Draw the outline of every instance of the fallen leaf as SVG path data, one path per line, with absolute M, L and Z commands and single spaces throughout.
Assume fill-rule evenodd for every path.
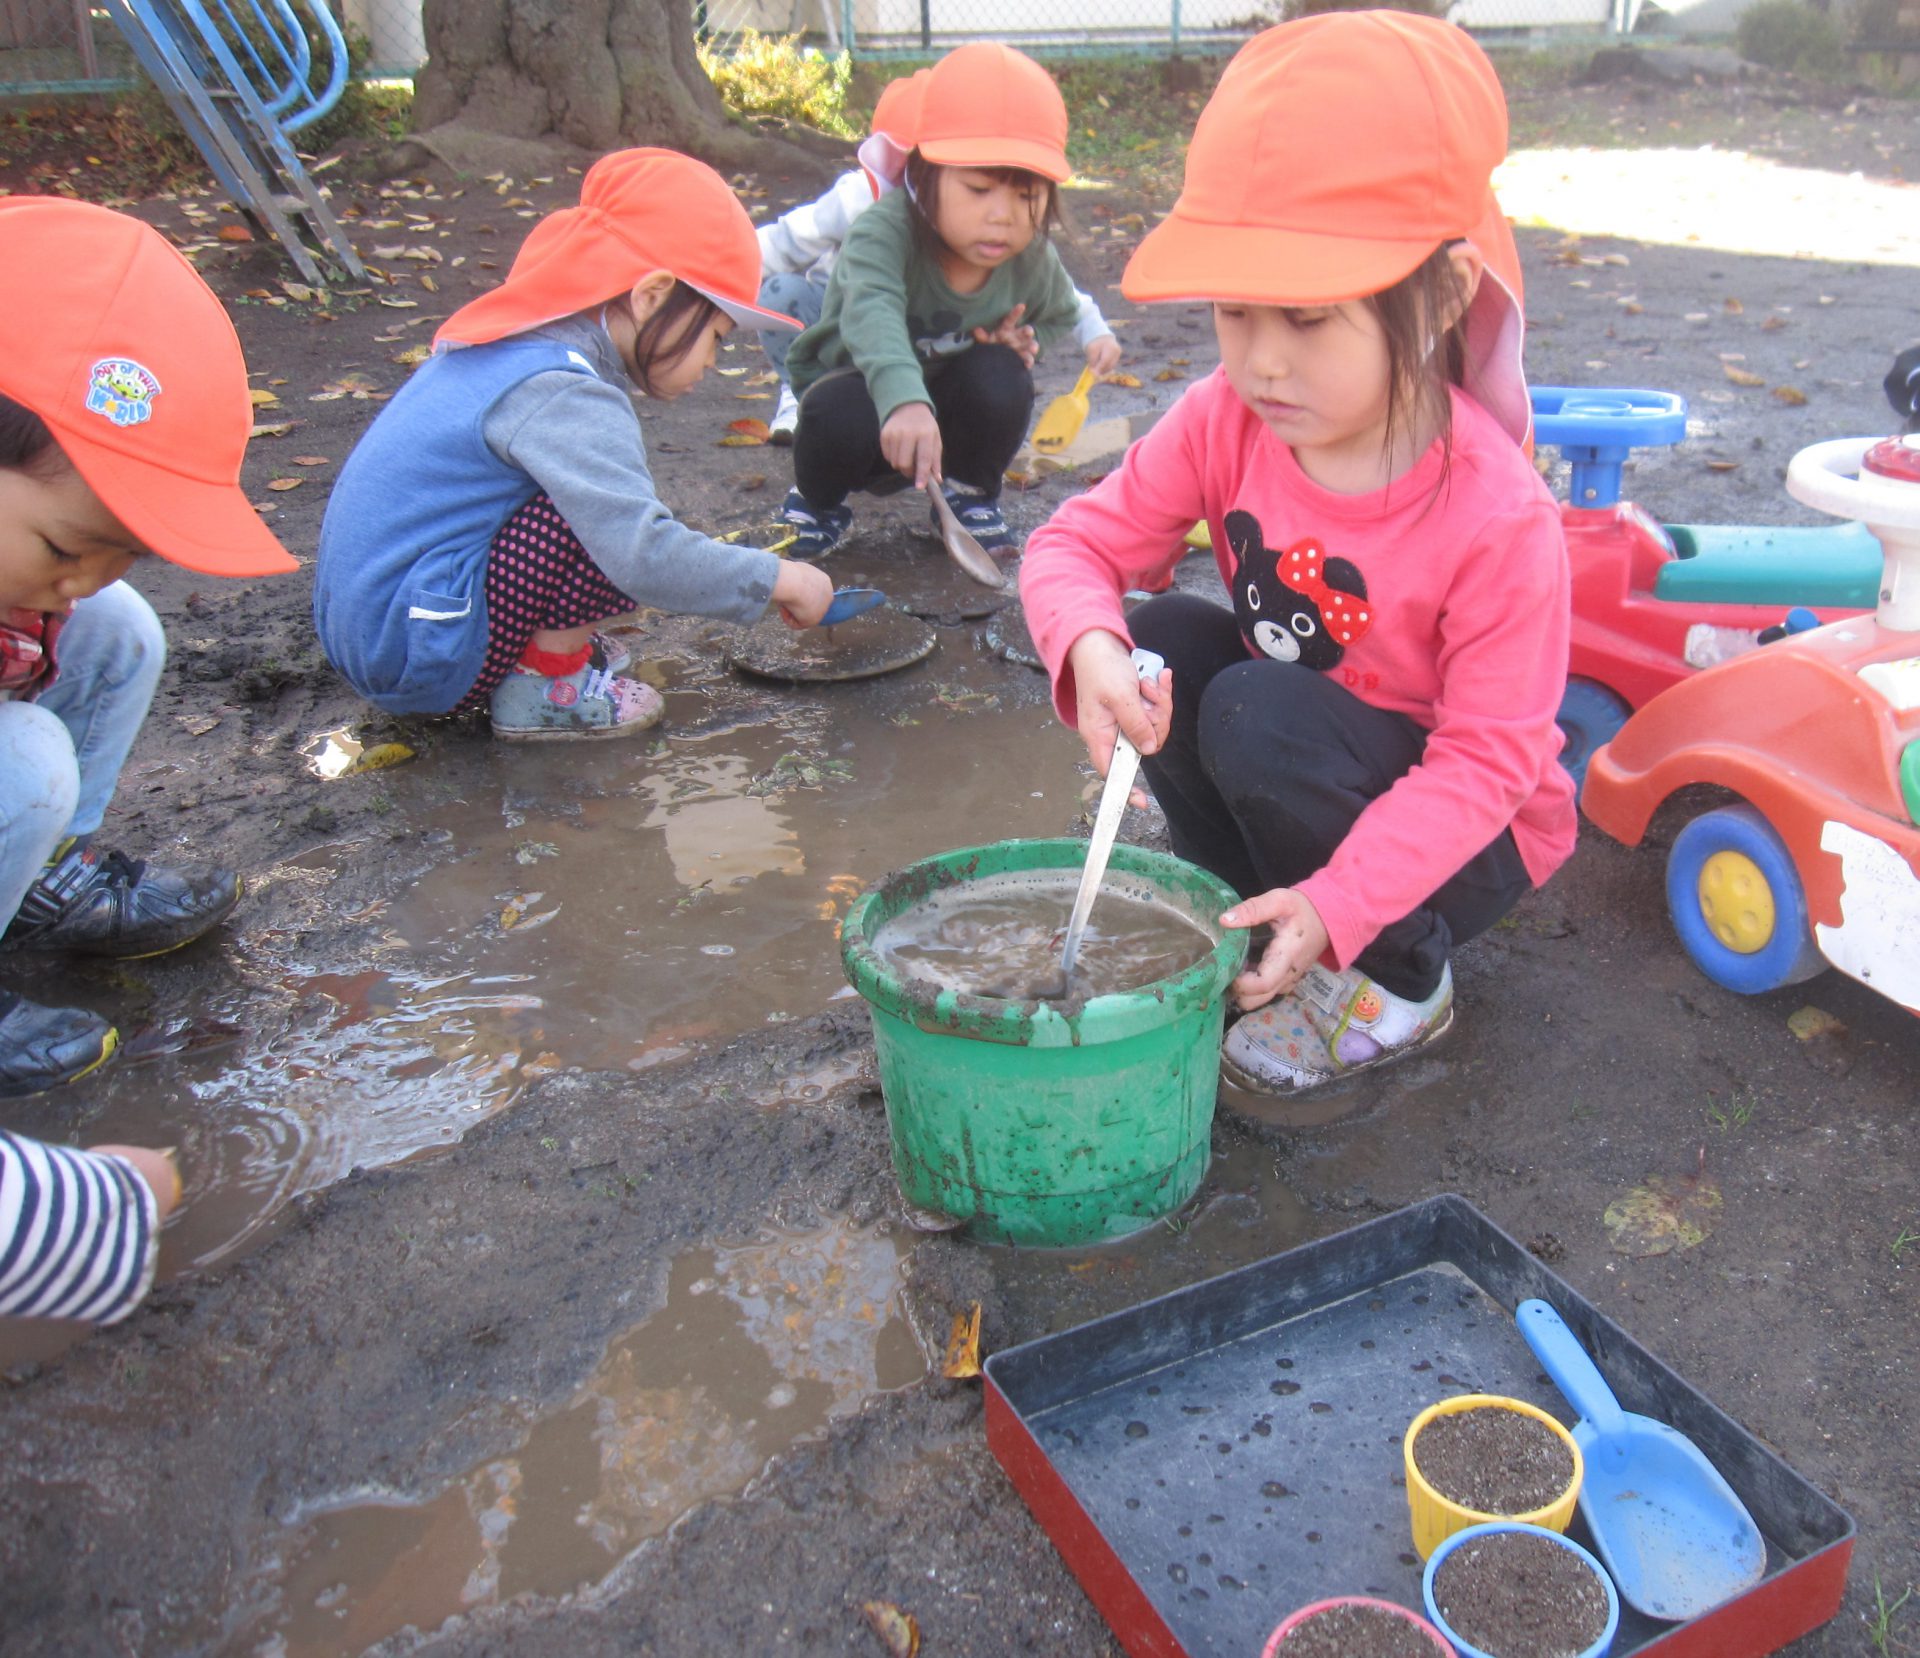
M 1822 1009 L 1809 1005 L 1799 1009 L 1787 1018 L 1788 1029 L 1801 1041 L 1806 1042 L 1817 1038 L 1844 1034 L 1847 1028 L 1841 1020 Z
M 1766 332 L 1774 332 L 1783 329 L 1788 325 L 1785 318 L 1778 315 L 1769 315 L 1761 325 L 1761 331 Z
M 1740 463 L 1732 460 L 1710 460 L 1705 463 L 1707 470 L 1718 473 L 1727 473 L 1737 470 Z
M 920 1648 L 920 1633 L 915 1619 L 890 1602 L 880 1601 L 863 1602 L 862 1612 L 868 1624 L 884 1644 L 889 1658 L 916 1658 Z
M 363 750 L 347 769 L 351 774 L 389 768 L 414 758 L 415 751 L 405 743 L 393 741 L 374 745 Z
M 1156 374 L 1153 378 L 1158 382 L 1164 382 L 1177 381 L 1185 378 L 1184 374 L 1176 368 L 1168 367 Z
M 217 717 L 202 715 L 176 716 L 177 722 L 191 735 L 196 736 L 205 735 L 221 723 Z
M 1703 1173 L 1674 1177 L 1653 1176 L 1609 1205 L 1603 1218 L 1613 1251 L 1639 1259 L 1697 1246 L 1714 1230 L 1723 1202 L 1716 1184 Z
M 1727 313 L 1736 315 L 1744 313 L 1744 305 L 1738 298 L 1730 297 L 1724 301 L 1724 309 Z
M 718 446 L 731 447 L 751 447 L 764 446 L 768 441 L 765 437 L 745 434 L 731 434 L 718 440 Z
M 982 1308 L 980 1303 L 974 1302 L 969 1311 L 955 1315 L 946 1348 L 941 1374 L 948 1379 L 963 1379 L 980 1375 L 979 1337 Z
M 311 302 L 316 296 L 316 290 L 308 285 L 284 279 L 281 284 L 283 291 L 288 298 L 301 302 Z
M 253 232 L 245 225 L 236 223 L 221 226 L 216 234 L 219 240 L 234 243 L 245 243 L 254 241 Z
M 251 388 L 248 394 L 252 405 L 256 407 L 267 407 L 277 405 L 280 400 L 276 394 L 263 388 Z
M 313 467 L 331 464 L 329 457 L 314 455 L 298 455 L 291 458 L 294 464 L 305 467 Z
M 431 357 L 431 346 L 424 344 L 415 344 L 393 355 L 390 360 L 405 366 L 416 366 Z
M 300 487 L 305 480 L 295 477 L 274 478 L 266 487 L 272 492 L 286 492 Z
M 1756 387 L 1765 385 L 1765 377 L 1729 364 L 1723 364 L 1723 373 L 1730 382 L 1745 387 Z
M 1115 373 L 1100 377 L 1100 383 L 1118 386 L 1130 389 L 1140 389 L 1142 383 L 1137 376 L 1125 373 Z
M 272 437 L 283 436 L 294 428 L 300 422 L 290 421 L 254 425 L 250 431 L 249 438 Z
M 769 437 L 769 428 L 766 422 L 755 417 L 744 417 L 728 423 L 729 432 L 745 437 L 749 437 L 764 443 Z
M 1788 406 L 1796 407 L 1805 405 L 1808 400 L 1805 394 L 1791 385 L 1781 385 L 1773 388 L 1772 394 L 1775 399 Z

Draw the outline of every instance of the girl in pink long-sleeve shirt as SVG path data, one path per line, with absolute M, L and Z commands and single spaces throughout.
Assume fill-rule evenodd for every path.
M 1104 773 L 1118 731 L 1137 744 L 1179 853 L 1223 877 L 1243 895 L 1223 923 L 1272 932 L 1233 990 L 1242 1010 L 1222 1049 L 1229 1080 L 1258 1093 L 1294 1093 L 1414 1052 L 1452 1024 L 1451 949 L 1495 922 L 1570 855 L 1575 833 L 1574 788 L 1557 761 L 1569 634 L 1568 574 L 1557 508 L 1528 459 L 1516 259 L 1488 182 L 1506 147 L 1505 105 L 1488 61 L 1458 28 L 1408 13 L 1328 13 L 1270 29 L 1242 48 L 1199 119 L 1179 203 L 1130 260 L 1122 288 L 1133 300 L 1212 300 L 1222 367 L 1184 396 L 1097 489 L 1066 504 L 1031 540 L 1020 584 L 1032 633 L 1053 678 L 1056 707 Z M 1178 592 L 1123 612 L 1122 592 L 1164 583 L 1194 520 L 1207 520 L 1232 608 Z M 1168 660 L 1159 682 L 1139 686 L 1127 657 L 1136 642 Z M 1339 148 L 1303 142 L 1326 130 L 1344 134 Z

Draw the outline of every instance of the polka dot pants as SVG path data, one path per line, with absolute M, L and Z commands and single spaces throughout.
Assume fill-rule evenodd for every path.
M 489 632 L 488 652 L 481 674 L 454 712 L 463 713 L 486 708 L 493 692 L 516 667 L 535 632 L 596 623 L 634 610 L 636 602 L 606 579 L 548 496 L 541 492 L 516 511 L 498 531 L 491 545 L 485 587 Z

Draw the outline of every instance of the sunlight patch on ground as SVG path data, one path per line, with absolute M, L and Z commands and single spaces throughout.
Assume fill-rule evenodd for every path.
M 1783 165 L 1740 152 L 1713 150 L 1576 150 L 1521 151 L 1509 157 L 1494 177 L 1502 208 L 1518 225 L 1551 227 L 1581 234 L 1755 255 L 1883 264 L 1920 264 L 1920 186 Z

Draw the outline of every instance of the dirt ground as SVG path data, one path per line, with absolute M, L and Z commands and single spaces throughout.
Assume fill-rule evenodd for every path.
M 262 1584 L 295 1519 L 354 1492 L 423 1503 L 556 1407 L 664 1294 L 666 1264 L 698 1246 L 837 1215 L 909 1238 L 906 1312 L 930 1360 L 956 1311 L 981 1302 L 983 1347 L 994 1352 L 1443 1191 L 1460 1192 L 1853 1515 L 1860 1537 L 1841 1615 L 1790 1649 L 1799 1658 L 1920 1651 L 1920 1600 L 1874 1623 L 1920 1574 L 1915 1272 L 1920 1272 L 1920 1025 L 1840 975 L 1748 1000 L 1716 990 L 1685 961 L 1663 914 L 1663 818 L 1649 846 L 1625 850 L 1588 829 L 1569 868 L 1457 961 L 1462 1019 L 1435 1057 L 1348 1086 L 1325 1125 L 1292 1127 L 1231 1105 L 1217 1118 L 1215 1171 L 1184 1222 L 1109 1248 L 1042 1258 L 904 1230 L 864 1012 L 845 1002 L 637 1074 L 557 1068 L 442 1155 L 352 1175 L 289 1206 L 273 1236 L 227 1265 L 174 1278 L 126 1323 L 53 1353 L 21 1341 L 4 1381 L 9 1454 L 0 1477 L 0 1652 L 11 1654 L 286 1652 L 254 1637 Z M 1863 100 L 1811 112 L 1737 86 L 1630 82 L 1516 95 L 1516 116 L 1541 120 L 1579 102 L 1643 146 L 1720 127 L 1720 145 L 1882 185 L 1866 207 L 1811 201 L 1817 258 L 1745 253 L 1739 233 L 1797 212 L 1776 189 L 1674 161 L 1658 194 L 1700 227 L 1694 243 L 1562 229 L 1598 174 L 1592 157 L 1563 164 L 1565 219 L 1544 187 L 1521 214 L 1535 384 L 1656 386 L 1691 399 L 1688 442 L 1631 468 L 1628 492 L 1669 522 L 1812 522 L 1779 486 L 1789 455 L 1816 438 L 1891 429 L 1877 383 L 1894 351 L 1920 335 L 1913 257 L 1877 247 L 1893 223 L 1920 223 L 1897 167 L 1920 152 L 1920 105 Z M 861 1606 L 886 1601 L 916 1618 L 927 1654 L 1106 1654 L 1118 1646 L 985 1446 L 979 1383 L 928 1378 L 869 1400 L 633 1550 L 579 1594 L 484 1601 L 436 1630 L 394 1633 L 378 1650 L 443 1654 L 881 1653 Z M 325 883 L 273 882 L 237 914 L 238 937 L 293 939 L 314 969 L 350 975 L 382 947 L 379 914 L 445 854 L 376 775 L 323 783 L 296 753 L 312 733 L 352 722 L 363 739 L 405 738 L 422 768 L 476 763 L 484 730 L 374 721 L 314 648 L 306 577 L 228 586 L 154 562 L 137 577 L 168 623 L 173 659 L 107 833 L 117 845 L 257 869 L 331 856 Z M 246 479 L 289 548 L 310 557 L 331 474 L 442 313 L 494 279 L 536 213 L 566 201 L 576 182 L 563 156 L 538 174 L 330 173 L 357 247 L 389 280 L 367 294 L 290 294 L 275 250 L 217 238 L 234 219 L 210 197 L 141 203 L 136 209 L 186 245 L 231 308 L 266 402 Z M 787 482 L 779 450 L 717 444 L 761 362 L 744 346 L 700 393 L 645 415 L 657 475 L 681 516 L 710 532 L 760 531 Z M 1150 412 L 1214 359 L 1201 315 L 1130 308 L 1112 285 L 1159 200 L 1116 189 L 1075 198 L 1069 262 L 1120 327 L 1138 390 L 1102 388 L 1101 412 Z M 232 948 L 77 979 L 73 992 L 157 1032 L 184 1026 L 234 974 Z M 1632 1187 L 1705 1175 L 1720 1195 L 1703 1242 L 1651 1258 L 1616 1252 L 1601 1218 Z M 86 1139 L 94 1110 L 85 1088 L 11 1112 L 17 1127 Z M 1035 525 L 1085 474 L 1007 497 L 1021 526 Z M 846 1079 L 802 1105 L 781 1094 L 782 1078 L 822 1069 Z M 1009 699 L 1037 700 L 1037 675 L 993 659 Z M 1813 1042 L 1787 1024 L 1807 1004 L 1840 1022 Z M 564 786 L 590 800 L 597 756 L 581 753 Z M 953 825 L 953 845 L 995 836 L 985 822 Z M 1208 590 L 1212 568 L 1190 559 L 1180 585 Z M 1066 389 L 1070 365 L 1043 368 L 1042 394 Z M 867 881 L 895 865 L 876 835 Z M 759 178 L 770 208 L 796 188 Z M 866 693 L 905 697 L 910 673 Z

